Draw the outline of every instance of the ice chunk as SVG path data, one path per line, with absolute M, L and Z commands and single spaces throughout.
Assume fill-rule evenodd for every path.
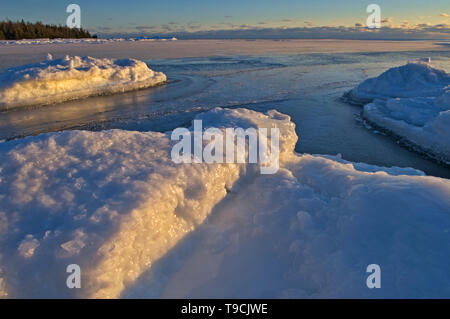
M 366 80 L 346 95 L 354 103 L 365 104 L 363 114 L 364 118 L 371 122 L 400 137 L 415 147 L 444 162 L 450 162 L 450 136 L 448 128 L 450 124 L 449 118 L 447 113 L 450 108 L 450 75 L 444 71 L 434 68 L 430 63 L 429 59 L 422 59 L 400 67 L 390 69 L 378 77 Z
M 125 292 L 125 297 L 200 298 L 278 298 L 287 296 L 298 298 L 419 298 L 445 297 L 449 292 L 450 274 L 448 270 L 450 243 L 448 239 L 450 228 L 450 180 L 423 176 L 394 176 L 383 170 L 378 171 L 369 165 L 355 169 L 353 163 L 341 163 L 328 158 L 305 154 L 292 157 L 277 174 L 260 176 L 245 185 L 216 208 L 214 216 L 189 239 L 161 260 L 155 269 L 144 274 L 136 284 Z M 372 263 L 380 264 L 382 275 L 382 289 L 368 289 L 366 285 L 366 267 Z M 221 243 L 220 250 L 215 248 Z
M 62 244 L 61 245 L 61 246 L 70 256 L 78 254 L 85 247 L 87 239 L 87 235 L 81 230 L 80 229 L 75 231 L 74 239 L 71 240 Z M 47 230 L 46 234 L 47 236 L 48 232 Z
M 18 248 L 20 255 L 26 258 L 29 258 L 33 256 L 36 249 L 39 245 L 40 244 L 38 240 L 32 237 L 34 236 L 31 235 L 27 235 L 23 241 L 20 244 Z
M 59 59 L 53 59 L 50 54 L 46 61 L 34 64 L 26 65 L 8 69 L 0 76 L 0 111 L 13 108 L 34 105 L 41 105 L 88 97 L 94 95 L 109 94 L 122 92 L 154 86 L 167 81 L 164 73 L 152 71 L 144 62 L 133 59 L 101 59 L 89 57 L 69 56 Z
M 442 94 L 444 88 L 450 84 L 450 75 L 443 70 L 437 69 L 430 64 L 416 61 L 403 66 L 391 68 L 383 73 L 379 76 L 374 78 L 369 78 L 348 93 L 347 96 L 352 103 L 359 104 L 365 104 L 376 99 L 381 99 L 385 100 L 390 98 L 435 97 Z

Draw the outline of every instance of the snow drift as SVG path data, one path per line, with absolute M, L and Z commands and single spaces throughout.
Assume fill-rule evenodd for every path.
M 0 76 L 0 110 L 5 110 L 17 107 L 56 103 L 68 100 L 77 99 L 95 95 L 117 93 L 149 87 L 166 82 L 166 77 L 163 73 L 152 71 L 144 62 L 133 59 L 100 59 L 89 57 L 82 57 L 76 56 L 53 60 L 50 54 L 47 61 L 8 69 Z
M 446 297 L 450 295 L 449 251 L 450 211 L 450 180 L 426 176 L 414 169 L 386 168 L 346 162 L 342 158 L 294 154 L 297 138 L 294 125 L 286 115 L 273 111 L 264 114 L 244 109 L 216 109 L 197 116 L 206 127 L 278 127 L 280 131 L 280 168 L 275 175 L 261 175 L 256 164 L 174 164 L 170 158 L 171 146 L 170 133 L 136 132 L 117 130 L 98 132 L 74 131 L 48 134 L 0 144 L 0 201 L 0 295 L 8 297 L 334 297 Z M 369 290 L 366 286 L 366 266 L 375 263 L 380 264 L 382 271 L 382 289 Z M 77 263 L 82 269 L 82 289 L 66 288 L 66 266 Z
M 363 114 L 364 118 L 404 139 L 415 147 L 442 161 L 450 162 L 450 75 L 444 71 L 434 68 L 430 63 L 429 59 L 414 60 L 403 66 L 389 69 L 378 77 L 368 79 L 346 94 L 349 101 L 356 104 L 365 104 Z

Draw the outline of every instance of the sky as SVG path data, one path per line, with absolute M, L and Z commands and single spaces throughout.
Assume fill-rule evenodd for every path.
M 166 0 L 162 1 L 144 0 L 26 0 L 4 1 L 0 2 L 0 19 L 35 21 L 56 24 L 64 24 L 68 15 L 66 8 L 71 2 L 81 6 L 81 26 L 93 33 L 105 36 L 140 35 L 165 35 L 183 37 L 305 37 L 358 38 L 362 37 L 405 38 L 450 38 L 450 0 L 374 0 L 370 1 L 352 0 L 227 0 Z M 378 30 L 369 30 L 365 28 L 368 15 L 365 8 L 373 2 L 381 7 L 382 28 Z

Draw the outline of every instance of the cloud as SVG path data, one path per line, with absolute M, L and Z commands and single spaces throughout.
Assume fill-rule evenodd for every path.
M 445 29 L 450 29 L 450 24 L 438 24 L 433 27 L 437 29 L 442 29 L 447 30 Z M 450 30 L 448 30 L 446 31 L 450 33 Z
M 180 38 L 277 38 L 300 38 L 321 39 L 325 38 L 344 39 L 368 39 L 404 40 L 425 39 L 450 39 L 450 25 L 444 24 L 432 25 L 422 24 L 421 26 L 417 25 L 409 25 L 408 28 L 394 27 L 383 27 L 380 29 L 368 29 L 360 23 L 356 23 L 354 27 L 339 26 L 337 27 L 324 26 L 288 28 L 284 27 L 274 28 L 252 28 L 246 24 L 244 29 L 240 25 L 238 29 L 229 30 L 199 31 L 194 33 L 174 35 Z
M 402 21 L 400 25 L 401 28 L 410 28 L 409 22 L 407 21 Z
M 199 29 L 203 26 L 200 24 L 188 24 L 187 28 L 192 29 Z
M 450 17 L 450 15 L 446 13 L 441 13 L 440 16 L 443 17 Z
M 102 32 L 107 32 L 112 30 L 112 28 L 110 27 L 101 26 L 97 26 L 96 29 Z
M 389 18 L 385 18 L 381 20 L 381 23 L 391 23 L 393 22 L 393 18 L 391 17 L 387 17 Z
M 268 22 L 262 21 L 257 23 L 260 25 L 264 25 L 268 24 Z
M 304 24 L 309 27 L 312 27 L 314 25 L 312 21 L 304 21 Z
M 295 20 L 291 19 L 284 19 L 280 21 L 284 22 L 292 22 Z
M 175 31 L 173 27 L 171 26 L 173 25 L 165 24 L 163 25 L 161 25 L 160 28 L 166 32 L 171 32 Z
M 134 28 L 141 32 L 151 32 L 155 29 L 157 28 L 154 26 L 137 26 Z
M 173 29 L 170 25 L 154 26 L 137 26 L 136 30 L 149 36 L 172 36 L 182 39 L 253 39 L 257 38 L 264 39 L 345 39 L 372 40 L 422 40 L 431 39 L 450 40 L 450 24 L 443 23 L 434 25 L 424 23 L 413 25 L 404 23 L 399 26 L 382 25 L 381 29 L 370 29 L 366 27 L 361 23 L 357 23 L 353 26 L 316 26 L 294 27 L 268 27 L 263 24 L 259 24 L 255 26 L 244 24 L 240 25 L 232 24 L 210 27 L 201 30 L 202 25 L 193 23 L 184 27 L 179 26 Z M 108 33 L 113 36 L 127 36 L 121 33 Z M 127 33 L 128 36 L 133 36 L 133 33 Z

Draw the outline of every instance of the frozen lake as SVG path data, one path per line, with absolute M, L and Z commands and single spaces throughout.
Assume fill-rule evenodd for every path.
M 340 153 L 345 160 L 388 166 L 413 167 L 424 171 L 430 175 L 450 178 L 450 169 L 402 146 L 394 139 L 373 130 L 368 130 L 360 117 L 361 107 L 348 105 L 340 100 L 341 95 L 368 77 L 376 76 L 390 67 L 401 65 L 414 58 L 430 57 L 435 65 L 450 72 L 450 52 L 447 47 L 435 45 L 429 42 L 413 42 L 314 41 L 177 41 L 169 43 L 132 44 L 35 45 L 0 46 L 0 69 L 43 60 L 48 51 L 56 57 L 66 54 L 89 55 L 100 57 L 134 57 L 146 61 L 152 70 L 165 72 L 170 82 L 164 86 L 118 95 L 96 97 L 37 108 L 31 108 L 0 113 L 0 141 L 48 132 L 70 129 L 98 130 L 115 128 L 144 131 L 165 131 L 189 124 L 195 114 L 217 106 L 230 108 L 244 107 L 260 111 L 275 109 L 290 115 L 297 126 L 297 133 L 300 138 L 296 148 L 296 152 L 334 155 Z

